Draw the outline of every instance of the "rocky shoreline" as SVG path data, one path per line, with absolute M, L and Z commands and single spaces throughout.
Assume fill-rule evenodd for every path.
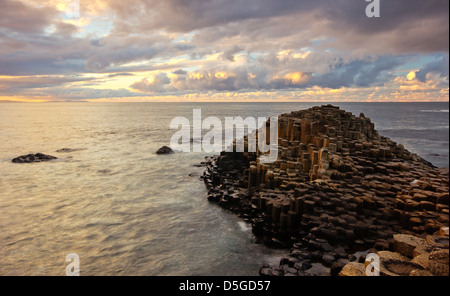
M 278 266 L 263 265 L 259 274 L 272 276 L 283 275 L 364 275 L 366 253 L 377 253 L 380 259 L 380 275 L 448 275 L 448 241 L 449 207 L 448 170 L 438 169 L 417 155 L 406 150 L 404 146 L 380 135 L 371 121 L 362 114 L 357 116 L 333 106 L 327 105 L 281 115 L 278 119 L 278 160 L 270 164 L 259 163 L 260 152 L 222 152 L 220 156 L 206 157 L 203 179 L 208 189 L 208 199 L 237 214 L 251 225 L 257 241 L 272 247 L 290 248 L 291 252 L 283 258 Z M 247 136 L 244 141 L 247 148 Z

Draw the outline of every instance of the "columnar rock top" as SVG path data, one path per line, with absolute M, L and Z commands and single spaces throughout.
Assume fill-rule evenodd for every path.
M 335 106 L 327 105 L 281 115 L 278 120 L 279 154 L 278 160 L 272 164 L 259 164 L 259 158 L 253 159 L 258 171 L 266 175 L 272 188 L 274 181 L 276 186 L 291 186 L 288 182 L 338 179 L 351 178 L 373 173 L 377 171 L 396 170 L 408 170 L 412 167 L 420 167 L 428 170 L 432 165 L 416 155 L 406 150 L 404 146 L 378 134 L 373 123 L 361 113 L 358 117 Z
M 280 115 L 278 119 L 278 159 L 273 163 L 259 163 L 259 152 L 222 152 L 220 156 L 209 157 L 203 179 L 209 189 L 208 199 L 238 214 L 245 220 L 252 223 L 253 232 L 260 241 L 268 245 L 291 247 L 291 254 L 280 262 L 280 267 L 262 268 L 262 274 L 307 275 L 312 262 L 320 262 L 327 268 L 334 266 L 340 268 L 353 259 L 353 252 L 371 249 L 394 251 L 394 234 L 399 233 L 417 236 L 439 235 L 439 231 L 449 226 L 449 208 L 448 171 L 439 170 L 419 156 L 408 151 L 405 147 L 378 133 L 370 119 L 361 114 L 357 116 L 333 106 L 327 105 Z M 338 274 L 333 267 L 330 273 Z

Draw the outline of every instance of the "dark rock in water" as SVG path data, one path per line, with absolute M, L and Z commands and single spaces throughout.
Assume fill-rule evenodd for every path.
M 349 256 L 348 254 L 348 259 L 351 263 L 352 262 L 357 260 L 357 257 L 355 255 L 351 254 Z
M 102 169 L 104 170 L 100 170 L 96 171 L 100 174 L 105 175 L 111 175 L 112 173 L 113 172 L 109 169 Z
M 331 266 L 335 261 L 335 260 L 334 256 L 332 256 L 327 254 L 322 257 L 322 262 L 327 266 Z
M 11 160 L 14 163 L 31 163 L 47 161 L 53 160 L 58 158 L 56 157 L 40 153 L 35 153 L 37 154 L 31 154 L 20 156 Z
M 156 154 L 171 154 L 175 152 L 171 149 L 171 148 L 167 146 L 164 146 L 160 148 L 156 151 Z
M 330 275 L 333 276 L 338 276 L 338 275 L 343 268 L 346 264 L 343 262 L 334 262 L 331 266 L 330 271 Z
M 261 268 L 259 274 L 261 276 L 272 276 L 272 272 L 271 268 L 269 268 L 263 267 L 265 268 Z

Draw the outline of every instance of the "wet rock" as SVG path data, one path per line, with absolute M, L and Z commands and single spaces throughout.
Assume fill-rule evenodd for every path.
M 308 246 L 310 250 L 320 250 L 321 248 L 321 244 L 318 242 L 314 240 L 310 240 L 308 243 Z
M 295 257 L 289 256 L 288 259 L 288 263 L 286 263 L 290 266 L 288 267 L 294 267 L 294 265 L 300 261 L 299 259 Z
M 339 261 L 333 263 L 330 268 L 330 275 L 333 276 L 338 276 L 339 274 L 342 270 L 346 264 L 346 263 Z
M 330 252 L 334 250 L 334 249 L 330 244 L 326 243 L 322 243 L 321 246 L 322 251 L 326 252 Z
M 11 160 L 14 163 L 31 163 L 48 161 L 53 160 L 58 158 L 56 157 L 40 153 L 35 153 L 37 154 L 31 154 L 20 156 Z
M 389 242 L 387 240 L 383 239 L 378 239 L 375 244 L 374 247 L 376 250 L 381 251 L 385 250 L 389 250 Z
M 157 150 L 156 153 L 157 154 L 171 154 L 175 152 L 170 148 L 171 147 L 166 146 L 163 146 Z
M 349 254 L 348 256 L 348 260 L 351 262 L 356 261 L 358 258 L 353 254 Z
M 311 268 L 312 266 L 311 262 L 309 261 L 300 261 L 302 262 L 298 262 L 294 265 L 294 269 L 295 268 L 299 270 L 307 270 Z
M 272 274 L 272 270 L 273 269 L 269 268 L 265 267 L 267 268 L 261 268 L 259 274 L 261 276 L 270 276 L 274 275 Z
M 296 275 L 298 271 L 298 270 L 292 267 L 285 266 L 281 267 L 280 265 L 280 269 L 284 271 L 285 274 L 288 273 Z
M 334 256 L 327 254 L 323 256 L 322 259 L 323 264 L 328 267 L 332 265 L 335 261 L 336 260 Z
M 282 273 L 284 272 L 278 269 L 272 269 L 271 274 L 272 272 L 272 276 L 283 276 L 284 273 Z

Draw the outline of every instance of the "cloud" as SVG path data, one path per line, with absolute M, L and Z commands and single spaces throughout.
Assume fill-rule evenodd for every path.
M 117 77 L 129 76 L 133 76 L 135 75 L 134 73 L 130 73 L 124 72 L 125 73 L 120 73 L 110 74 L 106 77 L 112 78 Z
M 362 87 L 375 86 L 384 83 L 395 77 L 394 75 L 389 73 L 389 71 L 406 62 L 407 58 L 403 56 L 383 56 L 385 57 L 380 57 L 374 60 L 370 59 L 352 61 L 346 64 L 338 64 L 328 73 L 321 75 L 316 75 L 312 80 L 311 84 L 323 87 L 333 88 L 333 89 L 353 86 Z
M 365 9 L 368 3 L 364 1 L 340 0 L 331 1 L 325 0 L 287 0 L 283 1 L 261 0 L 217 0 L 209 1 L 197 0 L 137 1 L 125 4 L 120 0 L 109 1 L 109 7 L 120 16 L 117 29 L 127 33 L 145 30 L 165 30 L 173 32 L 189 32 L 196 31 L 205 35 L 197 38 L 211 41 L 231 35 L 241 36 L 245 39 L 249 37 L 276 37 L 306 35 L 312 30 L 315 35 L 336 39 L 335 45 L 345 48 L 350 46 L 374 47 L 379 53 L 383 53 L 380 42 L 385 52 L 428 52 L 448 50 L 448 14 L 449 2 L 445 0 L 430 0 L 425 3 L 421 0 L 407 0 L 383 1 L 381 5 L 381 18 L 366 18 Z M 249 30 L 250 26 L 257 31 Z
M 374 59 L 357 60 L 346 63 L 342 61 L 335 63 L 327 73 L 321 74 L 298 71 L 295 67 L 280 67 L 276 64 L 258 63 L 250 65 L 246 64 L 234 67 L 214 68 L 202 71 L 180 72 L 176 75 L 168 76 L 164 72 L 134 83 L 129 87 L 148 93 L 184 93 L 192 91 L 208 92 L 213 91 L 274 91 L 286 89 L 296 89 L 300 90 L 312 87 L 319 87 L 333 89 L 337 89 L 345 87 L 370 87 L 383 85 L 396 77 L 389 72 L 407 61 L 408 57 L 400 57 L 385 56 Z M 283 64 L 284 60 L 278 62 Z
M 166 91 L 165 86 L 169 84 L 170 83 L 170 79 L 168 78 L 167 74 L 163 73 L 159 73 L 148 78 L 144 78 L 141 80 L 136 82 L 129 86 L 132 88 L 139 91 L 153 93 L 161 92 L 165 92 Z
M 33 76 L 11 77 L 0 79 L 0 96 L 15 96 L 19 95 L 29 97 L 47 97 L 64 99 L 63 93 L 69 89 L 72 89 L 81 83 L 94 85 L 96 80 L 95 78 L 85 77 L 73 75 L 69 75 L 67 76 Z
M 240 46 L 236 45 L 235 45 L 230 48 L 229 48 L 222 53 L 220 57 L 224 59 L 229 61 L 233 61 L 235 60 L 235 56 L 234 55 L 239 52 L 243 50 L 244 48 Z
M 446 56 L 442 56 L 436 60 L 427 64 L 417 72 L 416 71 L 416 76 L 420 81 L 425 82 L 429 73 L 434 73 L 439 75 L 439 77 L 448 77 L 449 75 L 449 57 L 447 54 Z
M 50 7 L 38 7 L 26 4 L 20 1 L 6 0 L 0 0 L 0 29 L 12 32 L 27 33 L 35 33 L 43 30 L 52 23 L 57 14 L 57 9 Z
M 0 94 L 29 95 L 34 92 L 44 95 L 75 98 L 82 94 L 94 98 L 104 95 L 132 97 L 166 95 L 182 96 L 196 94 L 275 92 L 280 96 L 290 92 L 317 94 L 322 89 L 334 92 L 371 88 L 381 88 L 376 92 L 394 94 L 391 90 L 403 88 L 402 94 L 428 88 L 433 92 L 448 92 L 448 53 L 449 47 L 448 0 L 409 0 L 381 1 L 381 18 L 367 18 L 364 11 L 368 2 L 349 0 L 208 0 L 140 0 L 124 2 L 119 0 L 81 1 L 81 19 L 68 19 L 64 12 L 65 0 L 44 0 L 37 2 L 30 0 L 0 0 L 0 77 Z M 403 81 L 400 73 L 411 73 L 409 82 Z M 75 81 L 73 77 L 83 77 L 87 80 Z M 12 81 L 13 76 L 27 77 Z M 86 79 L 90 73 L 97 79 Z
M 180 69 L 173 71 L 173 74 L 180 75 L 186 75 L 187 73 L 187 72 L 181 69 Z

